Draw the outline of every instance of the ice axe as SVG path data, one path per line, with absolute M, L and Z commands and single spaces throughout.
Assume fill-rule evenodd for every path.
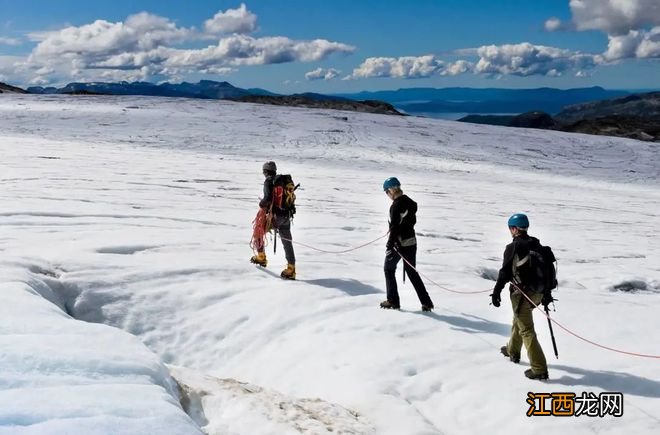
M 545 305 L 545 310 L 548 322 L 548 324 L 551 336 L 553 347 L 556 358 L 558 359 L 558 351 L 556 342 L 552 326 L 552 323 L 550 317 L 550 311 L 548 305 Z

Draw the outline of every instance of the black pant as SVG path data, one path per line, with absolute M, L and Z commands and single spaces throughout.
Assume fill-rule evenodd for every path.
M 400 305 L 400 301 L 397 288 L 397 284 L 395 274 L 397 265 L 401 257 L 395 250 L 389 251 L 385 258 L 384 269 L 386 281 L 387 300 L 395 305 Z M 404 262 L 404 272 L 409 278 L 415 290 L 422 305 L 433 307 L 433 304 L 419 275 L 408 263 Z M 416 266 L 416 255 L 417 245 L 405 247 L 399 248 L 399 252 L 413 267 Z
M 295 260 L 296 262 L 292 241 L 292 237 L 290 227 L 290 223 L 286 224 L 282 224 L 277 227 L 277 232 L 279 233 L 284 249 L 287 262 L 289 264 L 295 265 Z

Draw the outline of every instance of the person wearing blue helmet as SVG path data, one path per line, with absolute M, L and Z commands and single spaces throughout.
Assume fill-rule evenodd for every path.
M 383 189 L 392 202 L 389 212 L 390 216 L 389 223 L 389 236 L 386 246 L 386 255 L 384 268 L 386 283 L 387 299 L 380 304 L 381 308 L 388 309 L 400 309 L 400 302 L 395 274 L 397 265 L 400 259 L 404 257 L 404 272 L 409 278 L 421 302 L 423 311 L 430 311 L 435 307 L 419 275 L 415 269 L 417 247 L 414 227 L 416 220 L 417 204 L 401 191 L 401 184 L 396 177 L 390 177 L 383 182 Z
M 529 221 L 528 216 L 520 212 L 511 216 L 508 221 L 508 227 L 513 240 L 504 250 L 503 261 L 491 298 L 492 304 L 496 307 L 500 306 L 502 290 L 508 282 L 514 283 L 509 287 L 513 313 L 513 319 L 510 339 L 506 346 L 501 347 L 500 352 L 514 363 L 519 363 L 521 355 L 521 349 L 524 344 L 529 359 L 531 368 L 525 371 L 525 376 L 531 379 L 548 379 L 548 370 L 545 356 L 536 335 L 533 319 L 534 306 L 520 293 L 520 288 L 537 306 L 543 302 L 543 294 L 526 288 L 521 277 L 521 270 L 524 270 L 524 264 L 529 258 L 530 251 L 540 252 L 541 245 L 539 240 L 528 235 Z

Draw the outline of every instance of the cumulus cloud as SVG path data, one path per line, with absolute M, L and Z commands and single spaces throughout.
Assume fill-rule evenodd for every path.
M 257 38 L 244 34 L 256 30 L 256 18 L 243 3 L 238 9 L 230 9 L 220 12 L 205 22 L 205 32 L 199 32 L 192 28 L 179 27 L 170 19 L 145 12 L 129 16 L 124 22 L 112 22 L 101 20 L 79 26 L 70 26 L 57 31 L 31 33 L 29 37 L 38 43 L 26 61 L 27 68 L 35 75 L 42 77 L 49 74 L 37 74 L 35 70 L 49 67 L 51 75 L 57 75 L 65 79 L 69 77 L 82 80 L 91 77 L 98 79 L 146 80 L 156 76 L 177 77 L 191 73 L 226 75 L 236 71 L 234 67 L 292 62 L 309 62 L 322 60 L 335 53 L 351 54 L 356 48 L 347 44 L 322 39 L 306 40 L 294 40 L 281 36 Z M 216 42 L 203 48 L 182 48 L 183 43 L 209 39 L 211 34 L 222 35 L 213 37 Z
M 257 16 L 248 10 L 244 3 L 237 9 L 229 9 L 219 12 L 212 18 L 205 21 L 204 26 L 207 33 L 214 34 L 228 34 L 235 33 L 242 34 L 254 32 L 257 28 Z
M 22 42 L 19 39 L 6 37 L 1 37 L 0 35 L 0 45 L 16 46 L 21 45 Z
M 341 71 L 333 68 L 328 69 L 318 68 L 305 74 L 305 78 L 308 80 L 330 80 L 338 77 Z
M 594 67 L 598 60 L 595 56 L 558 48 L 543 46 L 526 43 L 510 44 L 498 46 L 493 45 L 483 46 L 478 49 L 479 60 L 474 67 L 474 72 L 479 74 L 529 76 L 535 75 L 558 76 L 569 70 L 579 70 L 583 71 Z
M 468 61 L 464 60 L 460 60 L 449 64 L 439 73 L 444 76 L 454 76 L 466 73 L 470 71 L 474 68 L 474 64 Z
M 563 23 L 558 18 L 551 18 L 546 21 L 545 26 L 548 31 L 564 30 L 568 29 L 581 31 L 588 30 L 599 30 L 608 34 L 608 49 L 600 56 L 595 57 L 596 61 L 600 63 L 614 62 L 633 58 L 644 59 L 660 57 L 660 0 L 570 0 L 569 4 L 572 14 L 572 20 L 571 24 Z
M 409 79 L 416 78 L 425 78 L 441 72 L 444 62 L 438 59 L 433 55 L 426 55 L 422 56 L 410 56 L 394 58 L 390 57 L 377 57 L 367 58 L 361 65 L 354 69 L 350 77 L 356 78 L 388 77 Z
M 656 58 L 660 58 L 660 26 L 657 26 L 649 31 L 633 30 L 624 35 L 609 36 L 608 50 L 603 55 L 605 60 L 611 62 L 629 58 L 637 58 L 641 59 Z
M 65 56 L 85 55 L 99 58 L 120 53 L 150 50 L 162 45 L 185 40 L 190 33 L 189 29 L 178 28 L 174 23 L 165 18 L 144 12 L 136 15 L 129 16 L 125 22 L 112 23 L 104 20 L 98 20 L 93 23 L 77 27 L 71 26 L 58 31 L 37 33 L 31 34 L 35 39 L 42 38 L 32 53 L 33 57 L 42 58 Z
M 572 20 L 578 30 L 600 30 L 612 35 L 621 35 L 626 34 L 631 30 L 638 30 L 648 26 L 655 26 L 660 25 L 660 1 L 656 0 L 570 0 L 569 4 L 572 14 Z
M 273 64 L 298 61 L 303 62 L 317 61 L 322 60 L 335 53 L 352 53 L 356 48 L 345 44 L 325 40 L 297 41 L 284 37 L 275 37 L 255 38 L 245 35 L 234 35 L 222 39 L 216 44 L 203 49 L 172 49 L 166 50 L 167 57 L 162 63 L 167 66 L 187 66 L 206 67 L 217 65 L 239 66 Z

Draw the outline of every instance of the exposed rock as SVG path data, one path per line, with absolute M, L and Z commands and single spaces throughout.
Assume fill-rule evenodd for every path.
M 651 92 L 653 93 L 637 94 L 631 95 L 621 98 L 578 104 L 566 107 L 554 117 L 561 123 L 567 125 L 575 123 L 582 120 L 590 120 L 602 118 L 618 117 L 648 119 L 660 119 L 660 92 Z
M 589 119 L 581 120 L 571 124 L 561 126 L 560 129 L 564 131 L 600 135 L 614 136 L 623 137 L 646 141 L 660 141 L 660 118 L 653 120 L 639 117 L 623 116 L 610 116 L 593 119 Z
M 23 94 L 27 93 L 26 91 L 20 88 L 5 84 L 5 83 L 0 82 L 0 93 L 14 93 Z
M 555 127 L 556 123 L 552 116 L 544 112 L 536 111 L 531 112 L 527 112 L 514 117 L 510 121 L 509 125 L 513 127 L 534 128 L 547 129 Z
M 506 126 L 526 128 L 530 128 L 549 129 L 555 127 L 556 123 L 552 116 L 544 112 L 538 111 L 534 111 L 516 115 L 470 115 L 457 120 L 463 122 L 482 124 Z
M 403 115 L 394 108 L 391 104 L 380 101 L 369 100 L 361 101 L 354 101 L 341 98 L 335 98 L 327 97 L 321 100 L 302 95 L 282 96 L 260 96 L 252 95 L 239 98 L 236 101 L 264 104 L 313 108 L 355 111 L 359 112 L 383 114 L 398 115 Z

